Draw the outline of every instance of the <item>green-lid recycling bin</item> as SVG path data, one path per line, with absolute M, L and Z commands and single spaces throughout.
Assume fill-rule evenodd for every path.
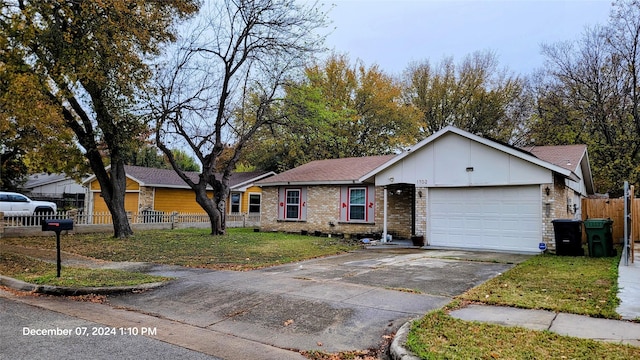
M 584 256 L 584 250 L 582 246 L 582 221 L 570 219 L 557 219 L 552 221 L 554 227 L 554 231 L 556 248 L 556 255 L 573 256 Z
M 613 248 L 613 239 L 612 228 L 613 222 L 611 219 L 597 218 L 584 220 L 584 224 L 588 242 L 588 251 L 590 257 L 608 257 L 615 256 L 617 252 Z

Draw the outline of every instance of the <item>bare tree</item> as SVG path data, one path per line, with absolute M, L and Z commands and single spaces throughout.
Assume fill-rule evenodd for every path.
M 633 177 L 640 149 L 639 133 L 635 120 L 637 93 L 633 66 L 618 49 L 627 48 L 630 44 L 616 43 L 621 40 L 619 30 L 610 26 L 595 26 L 586 29 L 581 38 L 575 41 L 564 42 L 542 46 L 542 53 L 546 58 L 545 71 L 536 85 L 536 97 L 537 111 L 531 122 L 531 141 L 537 144 L 551 144 L 582 143 L 588 144 L 597 186 L 600 190 L 616 194 L 622 189 L 622 182 Z
M 195 192 L 196 202 L 209 214 L 212 235 L 223 234 L 225 229 L 224 213 L 229 192 L 229 179 L 246 144 L 260 127 L 278 119 L 274 104 L 280 100 L 282 86 L 323 43 L 323 37 L 316 32 L 325 25 L 325 15 L 315 4 L 300 6 L 293 0 L 213 0 L 203 22 L 199 23 L 186 39 L 173 60 L 167 64 L 158 80 L 157 94 L 152 105 L 152 115 L 156 122 L 156 143 L 166 155 L 176 172 Z M 171 149 L 177 144 L 181 144 L 198 159 L 202 166 L 198 178 L 194 179 L 178 167 Z M 213 196 L 208 195 L 208 189 L 212 190 Z

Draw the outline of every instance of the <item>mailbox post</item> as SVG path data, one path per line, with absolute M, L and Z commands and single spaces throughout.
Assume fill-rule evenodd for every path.
M 61 269 L 61 262 L 60 239 L 60 235 L 61 231 L 66 230 L 73 230 L 73 220 L 69 219 L 47 219 L 42 222 L 42 231 L 54 231 L 56 234 L 57 271 L 57 277 L 60 277 Z

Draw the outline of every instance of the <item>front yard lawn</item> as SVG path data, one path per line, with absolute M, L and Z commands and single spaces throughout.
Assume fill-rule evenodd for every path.
M 63 235 L 61 239 L 61 250 L 76 254 L 111 261 L 122 261 L 145 262 L 217 269 L 246 270 L 299 261 L 312 258 L 343 253 L 361 247 L 357 243 L 335 238 L 318 237 L 266 232 L 255 232 L 251 229 L 235 229 L 228 229 L 228 234 L 221 236 L 211 236 L 207 229 L 190 229 L 147 231 L 141 231 L 126 239 L 117 239 L 108 234 L 85 234 Z M 28 238 L 6 238 L 0 239 L 2 243 L 42 249 L 55 249 L 55 242 L 49 237 L 32 237 Z
M 454 308 L 466 302 L 478 302 L 487 304 L 556 311 L 613 319 L 619 318 L 615 311 L 619 301 L 617 297 L 617 282 L 619 257 L 600 258 L 539 255 L 520 264 L 503 274 L 459 296 L 448 308 Z M 472 358 L 495 359 L 526 359 L 543 358 L 574 359 L 578 358 L 619 359 L 640 358 L 640 348 L 562 336 L 546 331 L 539 331 L 459 320 L 448 316 L 446 309 L 432 312 L 413 324 L 407 340 L 407 347 L 423 359 L 463 359 Z
M 460 296 L 462 300 L 480 302 L 492 305 L 500 305 L 534 309 L 540 309 L 606 318 L 619 319 L 616 309 L 619 304 L 617 296 L 618 289 L 617 285 L 619 257 L 605 257 L 601 258 L 546 255 L 538 255 L 520 264 L 509 271 L 475 288 Z

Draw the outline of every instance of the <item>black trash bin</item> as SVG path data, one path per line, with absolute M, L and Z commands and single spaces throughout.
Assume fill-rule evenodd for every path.
M 584 256 L 584 250 L 582 246 L 582 221 L 569 219 L 557 219 L 552 221 L 554 227 L 554 231 L 556 248 L 556 254 L 566 256 Z

